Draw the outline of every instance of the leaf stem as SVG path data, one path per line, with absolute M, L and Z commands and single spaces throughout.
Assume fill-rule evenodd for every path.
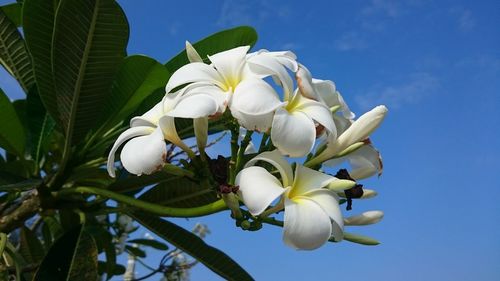
M 56 197 L 68 195 L 76 193 L 98 195 L 112 199 L 119 202 L 160 216 L 171 217 L 199 217 L 219 212 L 227 209 L 227 208 L 223 200 L 219 200 L 212 203 L 197 207 L 191 208 L 179 208 L 164 206 L 144 201 L 131 197 L 103 189 L 91 187 L 77 187 L 62 190 L 56 193 Z

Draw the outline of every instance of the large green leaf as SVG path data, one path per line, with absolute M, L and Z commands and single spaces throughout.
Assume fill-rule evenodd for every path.
M 111 94 L 105 102 L 106 114 L 103 123 L 102 128 L 107 129 L 123 121 L 132 114 L 143 101 L 146 98 L 156 90 L 165 86 L 170 75 L 165 66 L 153 59 L 142 55 L 136 55 L 125 58 L 119 69 L 112 86 Z
M 23 225 L 20 232 L 20 244 L 19 251 L 21 255 L 25 260 L 27 262 L 32 264 L 36 264 L 40 262 L 43 258 L 45 254 L 44 249 L 40 241 L 33 231 Z
M 22 23 L 21 22 L 21 12 L 22 4 L 18 3 L 12 3 L 5 5 L 0 7 L 0 8 L 5 14 L 16 26 L 16 27 L 20 27 Z
M 167 182 L 159 183 L 139 197 L 139 199 L 150 202 L 171 207 L 188 208 L 196 207 L 208 204 L 216 201 L 219 199 L 215 191 L 211 189 L 201 187 L 198 183 L 190 180 L 184 177 L 182 177 Z
M 32 57 L 34 74 L 38 91 L 45 106 L 52 117 L 60 123 L 57 100 L 54 88 L 54 79 L 52 69 L 51 55 L 52 45 L 52 41 L 55 13 L 58 1 L 52 0 L 42 1 L 36 0 L 26 0 L 23 4 L 22 15 L 23 13 L 23 31 L 25 36 L 26 44 Z
M 156 249 L 159 250 L 165 251 L 168 250 L 168 246 L 162 242 L 151 239 L 135 239 L 127 241 L 128 243 L 137 244 L 148 246 Z
M 0 61 L 3 66 L 15 79 L 17 79 L 23 89 L 27 92 L 34 83 L 35 81 L 31 62 L 31 58 L 28 52 L 24 41 L 15 24 L 7 16 L 1 8 L 0 10 Z
M 207 55 L 211 55 L 220 52 L 240 46 L 244 46 L 246 45 L 253 46 L 256 42 L 258 37 L 256 31 L 251 27 L 245 26 L 238 27 L 221 31 L 207 37 L 193 44 L 194 47 L 202 58 L 206 59 Z M 174 72 L 182 66 L 189 63 L 185 49 L 165 64 L 167 68 L 172 74 Z
M 10 152 L 19 156 L 23 156 L 25 148 L 26 139 L 25 135 L 24 128 L 15 110 L 13 105 L 9 99 L 0 88 L 0 120 L 2 120 L 0 123 L 0 147 L 1 147 Z
M 109 185 L 109 190 L 116 192 L 122 193 L 126 193 L 136 191 L 150 185 L 162 182 L 169 182 L 175 180 L 178 176 L 173 175 L 165 171 L 160 171 L 149 175 L 144 175 L 139 177 L 134 175 L 130 175 L 125 177 L 121 177 L 115 182 Z
M 139 223 L 160 237 L 164 239 L 176 247 L 195 258 L 216 273 L 227 280 L 239 280 L 237 281 L 253 280 L 253 278 L 238 264 L 223 252 L 206 244 L 202 239 L 190 232 L 168 221 L 150 215 L 137 212 L 131 214 Z
M 34 189 L 39 186 L 42 182 L 42 180 L 38 179 L 29 179 L 27 180 L 15 183 L 7 184 L 1 184 L 0 187 L 0 192 L 20 192 Z M 0 177 L 2 177 L 1 173 Z
M 38 165 L 50 139 L 49 137 L 56 123 L 46 110 L 38 94 L 36 87 L 32 87 L 27 96 L 26 105 L 27 120 L 30 134 L 30 149 L 32 158 Z
M 96 244 L 91 235 L 87 233 L 81 225 L 64 234 L 60 239 L 55 242 L 43 260 L 33 279 L 38 281 L 55 280 L 81 281 L 94 280 L 98 280 L 97 261 L 97 257 L 98 253 Z
M 116 260 L 116 252 L 115 245 L 113 242 L 113 236 L 106 230 L 101 226 L 91 226 L 86 228 L 86 231 L 93 236 L 100 254 L 103 250 L 106 256 L 106 264 L 104 269 L 107 275 L 107 281 L 115 274 Z
M 67 144 L 81 141 L 87 132 L 97 125 L 101 114 L 105 108 L 103 103 L 111 93 L 113 78 L 124 56 L 129 32 L 127 20 L 120 6 L 113 0 L 91 0 L 87 1 L 71 0 L 60 0 L 55 19 L 54 26 L 51 58 L 55 85 L 55 93 L 61 123 L 67 139 Z

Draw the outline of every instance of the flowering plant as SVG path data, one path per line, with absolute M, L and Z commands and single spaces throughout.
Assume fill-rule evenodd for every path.
M 136 222 L 177 248 L 164 257 L 174 259 L 168 268 L 163 262 L 154 273 L 162 272 L 166 277 L 182 269 L 178 264 L 186 264 L 184 254 L 188 254 L 228 280 L 248 280 L 252 277 L 227 255 L 201 241 L 202 235 L 196 235 L 161 217 L 198 217 L 228 210 L 228 218 L 244 231 L 258 231 L 266 224 L 283 227 L 283 242 L 294 249 L 313 250 L 329 242 L 347 241 L 369 245 L 379 244 L 375 239 L 346 232 L 345 227 L 371 224 L 381 221 L 382 211 L 370 211 L 348 217 L 341 209 L 351 210 L 354 200 L 375 197 L 376 191 L 364 188 L 358 181 L 382 173 L 382 160 L 370 137 L 384 119 L 388 109 L 382 104 L 356 118 L 332 80 L 316 79 L 291 50 L 251 50 L 257 39 L 256 31 L 249 27 L 239 27 L 219 32 L 193 44 L 186 42 L 186 49 L 164 64 L 143 55 L 126 55 L 128 23 L 119 5 L 112 0 L 82 2 L 73 0 L 47 1 L 25 0 L 0 11 L 1 36 L 1 63 L 26 92 L 26 99 L 13 102 L 0 90 L 1 117 L 11 122 L 0 124 L 0 147 L 4 150 L 0 160 L 0 254 L 5 253 L 0 272 L 40 280 L 58 274 L 67 280 L 92 280 L 105 273 L 108 279 L 117 274 L 116 254 L 127 252 L 134 260 L 146 255 L 136 244 L 167 250 L 165 243 L 149 239 L 127 240 L 130 234 L 138 229 Z M 82 21 L 73 21 L 75 15 Z

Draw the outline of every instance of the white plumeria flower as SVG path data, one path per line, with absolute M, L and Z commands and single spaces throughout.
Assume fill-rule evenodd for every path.
M 238 194 L 252 215 L 260 215 L 277 197 L 284 196 L 284 228 L 283 239 L 286 244 L 296 249 L 312 250 L 318 248 L 332 237 L 337 241 L 343 240 L 343 220 L 338 201 L 338 197 L 334 192 L 323 188 L 337 178 L 305 167 L 301 165 L 297 165 L 294 176 L 291 167 L 278 151 L 274 150 L 270 152 L 264 152 L 249 161 L 243 170 L 239 172 L 236 178 L 236 183 L 239 187 Z M 262 167 L 252 166 L 259 161 L 265 161 L 277 168 L 281 176 L 281 181 Z
M 365 140 L 378 128 L 386 116 L 388 109 L 383 105 L 379 105 L 370 111 L 364 114 L 354 121 L 348 120 L 348 122 L 344 122 L 345 130 L 337 138 L 333 138 L 333 136 L 329 136 L 328 139 L 327 148 L 318 156 L 310 160 L 307 164 L 318 164 L 330 159 L 345 149 L 354 144 Z M 343 119 L 338 117 L 337 117 L 335 121 Z
M 358 180 L 367 178 L 372 176 L 376 174 L 381 175 L 383 170 L 383 164 L 381 156 L 378 150 L 374 148 L 372 144 L 367 144 L 349 154 L 343 157 L 335 158 L 324 162 L 324 165 L 329 166 L 336 166 L 341 164 L 342 162 L 347 161 L 351 167 L 349 174 L 353 179 Z
M 338 111 L 342 112 L 344 117 L 348 119 L 354 119 L 355 115 L 349 108 L 347 104 L 344 100 L 342 96 L 336 89 L 334 82 L 329 80 L 324 80 L 312 78 L 310 71 L 303 65 L 299 65 L 298 72 L 297 70 L 296 76 L 298 87 L 303 95 L 311 99 L 319 101 L 323 103 L 330 108 L 338 108 Z
M 150 110 L 141 116 L 132 118 L 130 122 L 130 128 L 122 133 L 115 142 L 108 156 L 107 168 L 110 176 L 115 177 L 114 165 L 116 152 L 121 145 L 125 143 L 120 155 L 121 162 L 124 168 L 131 173 L 136 175 L 151 174 L 163 167 L 166 161 L 167 153 L 166 145 L 164 139 L 186 151 L 190 157 L 194 157 L 194 153 L 180 138 L 177 133 L 173 116 L 194 119 L 195 130 L 199 145 L 204 146 L 204 141 L 206 144 L 206 137 L 208 124 L 202 120 L 197 120 L 211 110 L 214 103 L 213 99 L 206 95 L 202 95 L 195 97 L 186 95 L 181 91 L 165 96 L 161 102 L 157 104 Z
M 247 60 L 247 53 L 250 47 L 244 46 L 218 53 L 208 57 L 212 64 L 210 65 L 197 61 L 192 62 L 178 69 L 171 77 L 166 86 L 167 93 L 180 86 L 189 84 L 184 91 L 186 95 L 195 95 L 204 94 L 211 97 L 215 102 L 209 111 L 212 115 L 223 114 L 228 106 L 233 116 L 247 129 L 252 130 L 265 131 L 269 129 L 274 111 L 282 105 L 278 95 L 272 87 L 261 78 L 271 75 L 282 77 L 281 72 L 286 67 L 279 63 L 282 59 L 278 56 L 269 56 L 274 58 L 269 60 L 278 63 L 266 65 L 267 74 L 253 72 Z M 190 47 L 190 59 L 199 60 Z M 259 60 L 251 65 L 259 65 Z M 257 54 L 251 58 L 261 56 Z M 282 86 L 288 82 L 281 82 Z
M 290 100 L 284 100 L 287 102 L 286 106 L 277 109 L 272 122 L 271 139 L 274 145 L 279 149 L 282 154 L 292 157 L 300 157 L 304 156 L 311 151 L 318 136 L 317 130 L 317 126 L 323 126 L 329 134 L 336 135 L 336 129 L 330 109 L 322 103 L 305 97 L 297 90 Z

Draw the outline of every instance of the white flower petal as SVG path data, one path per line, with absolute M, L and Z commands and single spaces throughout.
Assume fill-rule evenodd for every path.
M 293 110 L 302 112 L 306 114 L 320 124 L 325 127 L 328 132 L 336 137 L 337 133 L 334 121 L 330 109 L 321 103 L 298 95 L 298 106 Z
M 243 112 L 237 111 L 232 111 L 233 117 L 237 119 L 239 124 L 243 127 L 249 130 L 261 132 L 268 132 L 272 124 L 274 112 L 267 113 L 258 115 L 251 114 L 247 114 Z
M 161 128 L 158 127 L 149 135 L 137 137 L 132 139 L 126 143 L 121 152 L 120 156 L 122 164 L 126 170 L 133 174 L 139 175 L 146 174 L 148 175 L 162 168 L 165 163 L 167 151 Z
M 253 56 L 248 59 L 248 63 L 250 70 L 261 77 L 265 77 L 271 75 L 277 77 L 279 85 L 283 87 L 285 98 L 287 100 L 292 91 L 293 87 L 293 81 L 284 65 L 280 64 L 282 62 L 268 53 L 262 53 L 257 55 Z
M 312 76 L 310 72 L 304 65 L 300 64 L 299 65 L 298 70 L 296 74 L 297 85 L 299 89 L 301 94 L 305 97 L 318 101 L 320 100 L 320 98 L 317 93 L 316 93 L 312 83 Z
M 285 202 L 284 226 L 283 239 L 286 244 L 296 249 L 311 250 L 315 249 L 323 245 L 331 237 L 332 227 L 331 221 L 327 213 L 317 204 L 313 201 L 306 198 L 301 198 L 295 201 L 290 200 L 286 197 Z
M 246 114 L 257 115 L 265 114 L 273 111 L 277 108 L 283 105 L 274 89 L 267 83 L 263 80 L 254 78 L 246 79 L 240 82 L 234 91 L 234 93 L 230 104 L 230 108 L 232 112 L 236 111 L 246 113 Z
M 108 174 L 112 177 L 115 177 L 114 163 L 115 161 L 115 154 L 118 149 L 123 143 L 132 138 L 151 134 L 155 129 L 154 127 L 144 126 L 140 126 L 138 127 L 133 127 L 128 129 L 121 134 L 120 135 L 115 142 L 108 156 L 107 167 Z
M 224 87 L 224 81 L 220 74 L 211 66 L 200 62 L 194 62 L 183 66 L 173 73 L 168 82 L 165 89 L 166 93 L 170 93 L 174 88 L 190 83 L 195 82 L 207 82 L 212 83 L 221 87 Z
M 272 165 L 277 168 L 280 173 L 284 187 L 288 187 L 292 184 L 293 176 L 293 172 L 290 164 L 286 161 L 278 150 L 264 152 L 258 155 L 250 160 L 246 163 L 245 167 L 249 167 L 253 165 L 258 161 L 264 161 Z
M 289 194 L 290 198 L 292 198 L 295 196 L 301 196 L 313 190 L 316 190 L 324 187 L 337 178 L 334 177 L 315 170 L 306 167 L 299 164 L 296 165 L 295 175 L 293 184 Z
M 155 126 L 155 128 L 158 124 L 158 121 L 164 114 L 163 108 L 164 100 L 162 100 L 147 112 L 140 116 L 133 117 L 130 122 L 130 127 L 145 126 Z
M 381 211 L 368 211 L 358 215 L 352 216 L 344 219 L 345 225 L 354 226 L 354 225 L 358 226 L 374 224 L 377 223 L 382 220 L 384 213 Z
M 194 156 L 194 154 L 190 148 L 181 140 L 176 130 L 174 117 L 168 116 L 163 116 L 159 121 L 159 126 L 161 129 L 163 133 L 164 138 L 171 143 L 179 147 L 188 153 L 189 157 Z
M 239 186 L 238 195 L 247 207 L 252 215 L 257 215 L 261 213 L 277 198 L 285 191 L 280 182 L 277 178 L 271 175 L 268 171 L 261 167 L 253 166 L 244 169 L 238 173 L 235 183 Z
M 243 67 L 245 62 L 245 58 L 250 46 L 241 46 L 209 56 L 208 56 L 213 65 L 225 80 L 227 84 L 234 85 L 234 82 L 239 81 L 241 77 Z
M 332 235 L 336 241 L 341 241 L 343 237 L 343 230 L 344 222 L 341 210 L 339 204 L 339 199 L 336 193 L 326 189 L 317 189 L 304 194 L 304 197 L 306 197 L 318 204 L 329 216 L 333 220 L 332 225 Z
M 365 145 L 346 157 L 349 157 L 349 162 L 353 170 L 350 173 L 351 177 L 357 180 L 367 178 L 372 176 L 378 173 L 379 176 L 382 172 L 383 166 L 381 157 L 379 152 L 371 145 Z
M 273 143 L 280 151 L 282 153 L 291 157 L 301 157 L 310 152 L 314 145 L 316 132 L 314 122 L 306 114 L 299 112 L 290 113 L 286 110 L 280 108 L 276 110 L 272 124 L 271 137 Z
M 181 98 L 172 110 L 166 113 L 166 115 L 174 117 L 189 118 L 194 118 L 207 117 L 215 114 L 218 110 L 218 106 L 217 101 L 214 100 L 212 96 L 204 94 L 198 94 L 196 95 L 189 95 Z

